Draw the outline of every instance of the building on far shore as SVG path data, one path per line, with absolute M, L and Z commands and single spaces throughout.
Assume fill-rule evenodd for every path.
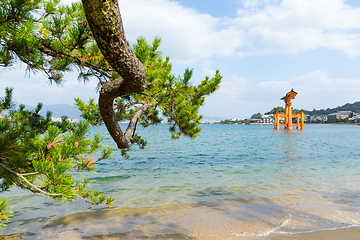
M 349 119 L 350 122 L 353 123 L 360 123 L 360 115 L 358 112 L 357 114 L 355 113 L 353 114 L 352 115 Z
M 272 115 L 262 115 L 261 118 L 254 118 L 248 119 L 250 122 L 250 124 L 272 124 L 274 123 L 274 119 Z
M 327 120 L 327 116 L 321 115 L 307 115 L 305 121 L 310 123 L 313 122 L 326 122 Z
M 335 122 L 335 121 L 340 119 L 340 120 L 342 119 L 349 118 L 353 117 L 353 113 L 350 111 L 338 111 L 340 112 L 333 113 L 328 115 L 327 117 L 327 121 L 330 122 Z
M 81 120 L 79 119 L 67 119 L 68 122 L 73 123 L 77 123 Z M 62 121 L 61 118 L 52 117 L 52 122 L 61 122 Z

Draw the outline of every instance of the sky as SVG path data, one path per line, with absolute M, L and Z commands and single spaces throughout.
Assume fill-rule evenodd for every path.
M 157 36 L 162 38 L 161 50 L 164 56 L 170 56 L 175 74 L 182 75 L 185 68 L 194 68 L 193 84 L 199 83 L 206 76 L 213 76 L 218 69 L 223 77 L 219 90 L 206 98 L 205 105 L 199 110 L 203 116 L 245 119 L 258 112 L 264 113 L 277 106 L 283 106 L 282 97 L 293 88 L 298 94 L 293 102 L 293 108 L 306 110 L 332 108 L 360 100 L 360 1 L 356 0 L 119 0 L 125 32 L 128 41 L 135 42 L 138 36 L 143 36 L 150 42 Z M 79 97 L 85 100 L 98 97 L 95 80 L 85 84 L 76 82 L 77 72 L 65 75 L 66 81 L 62 87 L 51 85 L 42 73 L 28 77 L 25 73 L 26 66 L 20 64 L 12 69 L 0 69 L 0 90 L 8 86 L 14 88 L 14 97 L 16 102 L 35 106 L 38 101 L 47 104 L 65 103 L 72 105 L 74 97 Z M 65 5 L 72 0 L 61 0 Z

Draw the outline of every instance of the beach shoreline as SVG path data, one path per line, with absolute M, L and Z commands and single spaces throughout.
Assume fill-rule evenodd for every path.
M 244 237 L 246 236 L 231 237 L 228 239 L 235 240 L 350 240 L 355 240 L 360 239 L 360 227 L 351 227 L 347 228 L 330 230 L 322 230 L 310 232 L 302 233 L 291 234 L 281 233 L 272 233 L 266 236 L 260 236 Z M 191 239 L 195 240 L 200 239 L 204 239 L 203 237 L 190 234 L 167 234 L 155 236 L 151 236 L 137 235 L 135 231 L 130 231 L 126 233 L 103 234 L 87 236 L 86 239 L 119 239 L 117 238 L 126 239 L 142 239 L 150 237 L 156 239 L 174 239 L 178 240 L 183 239 Z M 31 236 L 36 233 L 16 233 L 14 234 L 4 235 L 0 235 L 0 238 L 5 240 L 9 239 L 16 239 Z M 75 234 L 70 230 L 69 232 L 60 234 L 57 235 L 58 239 L 82 239 L 85 237 L 81 235 Z M 208 239 L 217 239 L 222 236 L 213 237 Z
M 349 228 L 338 229 L 332 230 L 323 230 L 306 233 L 290 234 L 285 234 L 273 233 L 262 239 L 273 240 L 345 240 L 352 239 L 350 240 L 360 239 L 360 227 L 351 227 Z

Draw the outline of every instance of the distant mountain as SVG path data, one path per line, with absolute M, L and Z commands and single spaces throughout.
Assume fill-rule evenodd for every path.
M 337 112 L 342 111 L 350 111 L 358 113 L 360 113 L 360 101 L 352 103 L 346 103 L 345 105 L 336 107 L 335 108 L 331 108 L 316 110 L 315 109 L 311 111 L 305 111 L 305 114 L 312 115 L 326 115 Z
M 40 112 L 41 115 L 45 116 L 45 115 L 47 111 L 51 111 L 52 113 L 52 117 L 60 118 L 62 116 L 66 116 L 71 119 L 80 119 L 80 111 L 74 106 L 73 106 L 66 104 L 54 104 L 52 105 L 43 105 L 43 107 L 41 111 Z M 26 105 L 26 108 L 29 109 L 33 109 L 36 107 Z

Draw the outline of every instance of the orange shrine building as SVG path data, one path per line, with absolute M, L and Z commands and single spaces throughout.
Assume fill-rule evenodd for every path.
M 274 124 L 273 124 L 275 129 L 280 129 L 278 128 L 283 127 L 286 129 L 292 129 L 294 126 L 298 129 L 304 129 L 305 124 L 304 121 L 305 116 L 304 111 L 301 111 L 296 114 L 292 114 L 292 99 L 294 99 L 297 94 L 293 89 L 291 91 L 286 94 L 287 95 L 280 99 L 285 101 L 285 113 L 282 113 L 278 112 L 274 113 Z M 284 123 L 280 123 L 280 119 L 284 119 Z M 296 119 L 296 123 L 292 123 L 294 118 Z

